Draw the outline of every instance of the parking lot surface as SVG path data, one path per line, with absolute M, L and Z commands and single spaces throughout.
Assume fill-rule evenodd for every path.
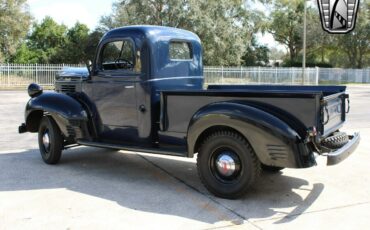
M 307 169 L 286 169 L 277 174 L 263 173 L 259 180 L 243 199 L 235 200 L 227 200 L 214 197 L 201 184 L 196 171 L 195 159 L 153 155 L 86 147 L 80 147 L 64 151 L 60 164 L 52 166 L 43 163 L 38 151 L 36 134 L 17 134 L 17 127 L 23 120 L 24 107 L 28 97 L 25 91 L 0 91 L 0 229 L 144 229 L 212 229 L 216 228 L 243 229 L 368 229 L 370 225 L 370 103 L 370 86 L 348 86 L 351 97 L 351 111 L 346 125 L 343 130 L 349 132 L 360 131 L 362 140 L 357 151 L 341 164 L 329 167 L 325 166 L 326 161 L 322 156 L 318 160 L 318 166 Z

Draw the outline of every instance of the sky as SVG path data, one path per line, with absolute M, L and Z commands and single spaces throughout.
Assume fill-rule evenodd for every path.
M 101 16 L 110 14 L 112 9 L 112 3 L 118 0 L 28 0 L 29 7 L 32 14 L 34 18 L 40 22 L 45 16 L 51 16 L 56 22 L 64 24 L 71 28 L 77 21 L 86 24 L 92 31 L 98 24 Z M 273 38 L 271 34 L 264 34 L 266 35 L 257 34 L 258 43 L 266 45 L 271 48 L 272 47 L 277 47 L 278 49 L 285 50 L 283 46 L 279 45 Z M 261 6 L 255 5 L 256 8 L 261 8 Z
M 33 16 L 36 20 L 40 21 L 46 16 L 50 16 L 59 23 L 62 23 L 70 27 L 72 26 L 78 21 L 87 25 L 91 30 L 95 28 L 99 21 L 101 16 L 110 14 L 112 7 L 112 3 L 117 0 L 28 0 L 29 7 L 31 12 Z

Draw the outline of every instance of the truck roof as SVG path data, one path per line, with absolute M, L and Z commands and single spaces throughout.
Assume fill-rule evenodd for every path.
M 184 39 L 190 41 L 194 41 L 200 43 L 200 39 L 195 33 L 185 30 L 177 28 L 167 27 L 163 26 L 141 25 L 135 25 L 131 26 L 127 26 L 119 28 L 114 29 L 108 32 L 104 35 L 103 39 L 106 39 L 118 37 L 124 34 L 142 34 L 152 42 L 156 42 L 156 41 L 166 39 L 164 38 L 173 39 Z

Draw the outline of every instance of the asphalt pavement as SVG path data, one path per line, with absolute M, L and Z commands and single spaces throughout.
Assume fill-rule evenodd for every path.
M 24 119 L 24 107 L 28 97 L 25 91 L 0 91 L 0 229 L 165 229 L 213 229 L 217 228 L 240 229 L 368 229 L 370 225 L 370 152 L 370 86 L 353 85 L 348 87 L 351 98 L 351 111 L 346 125 L 343 130 L 349 132 L 360 131 L 362 140 L 356 152 L 339 165 L 327 167 L 325 157 L 318 158 L 318 166 L 307 169 L 286 169 L 277 174 L 263 173 L 253 188 L 240 200 L 227 200 L 214 197 L 202 185 L 197 175 L 195 159 L 153 155 L 141 153 L 118 152 L 99 148 L 81 147 L 64 151 L 60 164 L 53 166 L 44 164 L 38 151 L 36 134 L 17 134 L 17 127 Z

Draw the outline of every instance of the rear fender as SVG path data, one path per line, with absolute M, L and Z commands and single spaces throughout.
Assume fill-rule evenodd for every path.
M 256 153 L 259 159 L 263 164 L 275 166 L 296 168 L 312 166 L 311 158 L 306 156 L 310 154 L 307 148 L 306 148 L 297 132 L 280 119 L 266 112 L 252 106 L 233 102 L 218 102 L 206 106 L 199 110 L 193 117 L 189 125 L 188 132 L 188 150 L 190 158 L 196 152 L 197 152 L 203 138 L 202 134 L 215 127 L 224 127 L 232 129 L 238 132 L 246 138 Z
M 86 125 L 88 120 L 88 116 L 86 112 L 80 103 L 73 98 L 67 95 L 59 93 L 53 92 L 45 92 L 40 95 L 29 100 L 26 106 L 25 117 L 27 131 L 32 132 L 38 132 L 39 123 L 41 119 L 44 114 L 49 114 L 55 120 L 62 132 L 65 137 L 72 137 L 77 138 L 86 135 L 83 131 Z

